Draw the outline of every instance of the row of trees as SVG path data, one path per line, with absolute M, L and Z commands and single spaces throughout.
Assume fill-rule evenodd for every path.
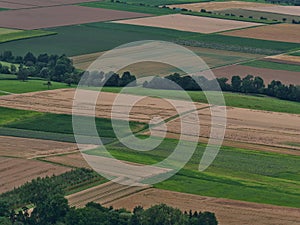
M 163 204 L 154 206 L 146 210 L 139 206 L 136 207 L 132 213 L 124 209 L 117 210 L 111 207 L 107 208 L 95 203 L 89 203 L 83 208 L 70 208 L 67 201 L 64 197 L 65 193 L 63 188 L 63 184 L 57 186 L 57 180 L 64 182 L 62 179 L 53 177 L 49 178 L 39 178 L 18 188 L 21 191 L 19 197 L 23 201 L 24 207 L 22 207 L 16 212 L 12 206 L 3 199 L 0 200 L 0 224 L 3 225 L 217 225 L 218 223 L 214 213 L 208 212 L 182 212 L 178 209 L 173 208 Z M 29 204 L 33 205 L 33 211 L 26 207 Z M 88 171 L 80 171 L 85 173 Z
M 10 67 L 5 65 L 0 65 L 0 73 L 7 74 L 16 74 L 20 80 L 26 81 L 29 76 L 35 77 L 39 77 L 51 81 L 64 82 L 70 85 L 70 84 L 74 83 L 75 84 L 79 82 L 82 72 L 76 69 L 73 65 L 72 61 L 65 55 L 48 55 L 47 53 L 36 56 L 29 51 L 24 57 L 20 56 L 14 56 L 11 51 L 4 51 L 0 56 L 0 61 L 11 63 Z
M 279 81 L 274 80 L 266 86 L 263 79 L 258 76 L 247 75 L 246 77 L 242 78 L 239 76 L 232 76 L 231 81 L 226 78 L 218 78 L 217 80 L 219 84 L 222 91 L 240 92 L 241 93 L 263 94 L 281 99 L 287 100 L 296 101 L 300 102 L 300 86 L 292 85 L 287 85 L 283 84 Z M 152 80 L 143 84 L 144 87 L 148 88 L 177 90 L 180 89 L 196 91 L 201 90 L 205 87 L 205 90 L 216 90 L 215 80 L 209 80 L 204 77 L 200 76 L 195 77 L 189 76 L 180 76 L 177 72 L 164 78 L 158 77 L 153 78 Z M 197 85 L 201 83 L 201 87 Z

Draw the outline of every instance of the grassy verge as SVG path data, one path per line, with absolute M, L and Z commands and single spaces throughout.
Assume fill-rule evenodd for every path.
M 262 68 L 287 71 L 300 72 L 300 65 L 298 65 L 282 63 L 273 62 L 261 60 L 256 60 L 258 61 L 253 61 L 241 64 L 243 65 L 255 67 Z M 300 74 L 299 77 L 300 79 Z
M 278 154 L 247 150 L 229 147 L 223 147 L 212 165 L 204 172 L 199 172 L 197 169 L 204 150 L 205 145 L 199 144 L 193 156 L 189 162 L 178 174 L 163 182 L 155 185 L 158 188 L 208 196 L 228 198 L 232 199 L 286 206 L 299 207 L 300 196 L 299 179 L 300 163 L 300 158 L 296 156 Z M 152 151 L 144 152 L 137 152 L 129 149 L 118 143 L 108 145 L 107 147 L 112 155 L 118 159 L 145 164 L 152 164 L 160 161 L 167 157 L 173 150 L 177 144 L 177 140 L 169 139 L 164 139 L 161 145 Z M 103 155 L 97 150 L 91 150 L 86 153 L 93 155 Z
M 248 95 L 236 93 L 228 93 L 224 92 L 223 94 L 225 99 L 226 105 L 234 107 L 245 108 L 258 110 L 262 110 L 278 112 L 291 113 L 300 114 L 300 103 L 289 101 L 282 100 L 265 96 L 258 96 Z M 137 87 L 138 88 L 129 88 L 123 89 L 124 93 L 139 95 L 148 96 L 162 96 L 165 98 L 174 99 L 187 100 L 179 91 L 169 90 L 160 90 Z M 187 92 L 193 101 L 197 102 L 208 103 L 204 93 L 200 91 L 189 91 Z M 106 87 L 101 90 L 108 92 L 112 92 L 117 93 L 121 91 L 121 88 Z
M 26 39 L 37 37 L 41 37 L 46 36 L 53 35 L 57 34 L 55 32 L 51 32 L 42 30 L 25 30 L 23 31 L 15 32 L 4 34 L 0 36 L 0 43 L 8 42 L 17 40 Z

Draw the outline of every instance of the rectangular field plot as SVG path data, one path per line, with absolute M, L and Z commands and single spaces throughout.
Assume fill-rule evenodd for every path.
M 1 179 L 0 184 L 0 193 L 4 193 L 22 185 L 27 182 L 38 177 L 52 176 L 53 174 L 58 175 L 65 172 L 69 171 L 71 169 L 65 167 L 53 165 L 53 164 L 41 162 L 33 160 L 0 157 L 0 175 Z
M 94 22 L 115 20 L 127 18 L 135 18 L 140 17 L 147 16 L 147 14 L 121 11 L 111 10 L 97 8 L 93 8 L 78 6 L 67 5 L 65 6 L 58 6 L 42 8 L 22 9 L 17 11 L 13 10 L 5 11 L 0 14 L 0 26 L 3 27 L 12 28 L 27 29 L 27 30 L 43 28 L 62 26 Z
M 262 25 L 257 23 L 244 22 L 229 20 L 218 19 L 205 17 L 190 16 L 188 15 L 175 14 L 173 15 L 169 15 L 154 17 L 143 18 L 126 20 L 116 21 L 117 23 L 126 24 L 155 27 L 174 29 L 177 30 L 194 32 L 201 33 L 213 33 L 218 32 L 235 29 L 244 28 Z
M 266 40 L 281 41 L 285 42 L 300 43 L 300 26 L 296 24 L 278 24 L 274 25 L 264 26 L 258 27 L 245 29 L 226 32 L 222 33 L 223 35 L 234 36 L 242 37 L 259 39 Z
M 264 7 L 246 8 L 246 9 L 255 11 L 268 12 L 280 14 L 293 15 L 300 16 L 300 7 L 298 6 L 270 6 L 268 7 Z

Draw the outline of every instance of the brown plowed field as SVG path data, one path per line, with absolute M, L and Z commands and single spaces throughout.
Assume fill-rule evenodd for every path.
M 58 175 L 66 172 L 71 170 L 68 168 L 34 160 L 23 159 L 11 158 L 0 157 L 0 193 L 3 193 L 21 185 L 38 177 L 52 176 L 53 174 Z
M 217 68 L 212 70 L 214 74 L 217 78 L 225 77 L 229 79 L 230 80 L 234 75 L 238 75 L 242 77 L 244 77 L 248 75 L 259 76 L 263 78 L 265 82 L 265 84 L 269 84 L 272 80 L 278 80 L 285 84 L 289 85 L 290 84 L 300 85 L 300 72 L 287 71 L 270 69 L 253 67 L 241 65 L 230 65 L 232 66 L 228 66 Z
M 116 20 L 127 18 L 135 18 L 149 16 L 148 14 L 130 12 L 97 8 L 86 7 L 70 5 L 59 6 L 36 8 L 13 10 L 4 11 L 0 13 L 0 27 L 12 28 L 25 29 L 29 30 L 36 29 L 54 27 L 70 25 L 81 24 L 93 22 L 98 22 Z
M 206 17 L 202 17 L 186 15 L 178 14 L 171 14 L 173 15 L 168 15 L 152 17 L 144 18 L 115 21 L 115 22 L 123 24 L 130 24 L 135 25 L 156 27 L 172 29 L 184 31 L 196 32 L 201 33 L 211 33 L 225 31 L 229 30 L 250 27 L 255 26 L 259 26 L 262 24 L 255 23 L 245 22 L 230 20 L 218 19 Z
M 44 158 L 45 160 L 51 162 L 61 164 L 72 167 L 83 168 L 91 168 L 85 160 L 80 152 L 76 153 L 63 155 L 53 156 L 49 156 Z
M 263 26 L 257 27 L 244 29 L 225 32 L 222 33 L 222 35 L 235 36 L 242 37 L 259 39 L 266 40 L 280 41 L 287 42 L 300 43 L 300 26 L 296 24 L 275 24 L 277 25 L 273 25 Z
M 8 156 L 26 158 L 31 158 L 65 153 L 77 151 L 78 149 L 76 144 L 72 143 L 60 142 L 47 140 L 43 140 L 26 138 L 12 137 L 4 136 L 0 136 L 0 156 Z
M 220 225 L 288 225 L 298 225 L 300 222 L 300 209 L 261 204 L 225 199 L 201 196 L 169 191 L 156 189 L 152 188 L 103 205 L 108 206 L 112 206 L 115 208 L 125 208 L 132 211 L 136 205 L 140 205 L 145 208 L 149 208 L 153 205 L 163 203 L 180 209 L 183 211 L 189 211 L 190 209 L 200 211 L 210 211 L 215 213 Z

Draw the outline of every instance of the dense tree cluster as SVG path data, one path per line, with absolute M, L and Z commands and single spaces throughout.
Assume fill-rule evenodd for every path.
M 107 208 L 92 202 L 88 203 L 85 208 L 70 208 L 67 201 L 64 197 L 65 193 L 63 187 L 64 179 L 53 177 L 51 178 L 39 178 L 27 183 L 20 188 L 19 198 L 23 200 L 23 206 L 17 210 L 8 203 L 5 198 L 1 198 L 0 203 L 0 225 L 217 225 L 218 223 L 214 213 L 208 212 L 188 212 L 183 213 L 178 209 L 173 208 L 163 204 L 154 206 L 148 209 L 144 209 L 138 205 L 132 213 L 124 209 L 115 209 L 111 207 Z M 77 174 L 84 173 L 88 171 L 83 169 L 73 174 L 69 172 L 64 175 L 64 177 L 69 175 L 73 176 Z M 66 182 L 68 183 L 74 179 L 70 179 Z M 33 206 L 32 209 L 27 208 Z
M 287 85 L 283 84 L 279 81 L 273 81 L 266 87 L 263 78 L 256 76 L 248 75 L 243 78 L 239 76 L 232 76 L 230 84 L 227 78 L 218 78 L 217 80 L 219 84 L 222 91 L 241 92 L 239 93 L 263 94 L 281 99 L 287 100 L 296 101 L 300 102 L 300 86 L 292 85 Z M 150 81 L 143 84 L 144 87 L 149 88 L 161 89 L 176 90 L 182 89 L 195 91 L 204 89 L 205 90 L 216 90 L 215 80 L 208 80 L 204 77 L 200 76 L 195 77 L 187 76 L 180 76 L 177 72 L 164 78 L 159 77 L 155 77 Z M 201 87 L 197 85 L 201 83 Z
M 112 72 L 105 74 L 104 72 L 100 71 L 93 71 L 91 72 L 87 71 L 83 74 L 80 85 L 99 87 L 104 87 L 102 86 L 111 87 L 124 87 L 128 85 L 129 86 L 136 86 L 136 78 L 135 76 L 130 74 L 130 72 L 124 72 L 122 76 L 116 73 Z
M 20 56 L 14 56 L 11 51 L 4 51 L 0 56 L 0 61 L 11 63 L 10 67 L 5 65 L 0 65 L 0 73 L 7 74 L 16 74 L 19 79 L 24 81 L 27 80 L 29 76 L 34 77 L 39 77 L 51 81 L 63 82 L 70 85 L 73 83 L 75 84 L 79 82 L 82 72 L 75 69 L 71 60 L 65 55 L 57 56 L 59 55 L 48 55 L 47 53 L 36 56 L 29 51 L 24 57 Z

